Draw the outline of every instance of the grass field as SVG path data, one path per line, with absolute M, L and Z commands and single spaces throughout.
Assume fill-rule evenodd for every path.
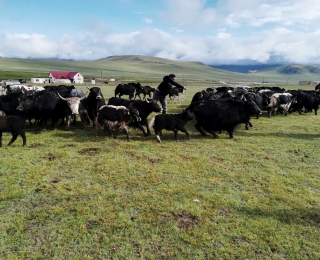
M 233 140 L 228 138 L 227 133 L 221 133 L 219 139 L 214 139 L 210 136 L 203 137 L 195 130 L 193 121 L 186 124 L 191 136 L 190 142 L 183 133 L 178 133 L 178 142 L 173 141 L 173 133 L 164 131 L 161 144 L 156 142 L 155 136 L 143 137 L 141 131 L 130 129 L 132 142 L 127 142 L 124 134 L 115 139 L 103 134 L 97 139 L 93 128 L 81 129 L 80 121 L 68 131 L 64 129 L 41 131 L 38 127 L 26 125 L 27 147 L 22 147 L 21 137 L 10 147 L 1 147 L 0 163 L 0 259 L 15 259 L 320 259 L 320 165 L 317 153 L 320 149 L 319 116 L 309 113 L 300 115 L 296 113 L 268 118 L 265 112 L 260 119 L 252 118 L 253 128 L 246 130 L 243 124 L 236 129 Z M 194 93 L 205 88 L 189 84 L 185 102 L 179 107 L 173 101 L 169 101 L 169 112 L 179 112 L 188 105 Z M 106 100 L 113 95 L 114 86 L 102 86 Z M 4 133 L 4 146 L 10 139 L 10 135 Z

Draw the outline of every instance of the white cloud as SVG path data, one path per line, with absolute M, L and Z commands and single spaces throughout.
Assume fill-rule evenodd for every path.
M 153 20 L 148 18 L 144 18 L 146 19 L 143 19 L 143 23 L 152 24 L 153 22 Z
M 225 20 L 227 24 L 234 25 L 237 27 L 242 26 L 247 26 L 260 27 L 266 24 L 275 23 L 285 26 L 290 26 L 294 24 L 310 24 L 314 19 L 320 20 L 320 6 L 316 0 L 307 0 L 303 1 L 299 0 L 277 1 L 269 0 L 254 0 L 248 1 L 230 0 L 226 0 L 221 10 L 228 14 Z
M 178 33 L 186 32 L 184 30 L 176 28 L 177 27 L 171 27 L 171 30 L 173 30 Z
M 223 39 L 227 38 L 231 38 L 231 35 L 227 33 L 225 33 L 221 32 L 217 34 L 217 37 L 220 38 L 225 38 Z

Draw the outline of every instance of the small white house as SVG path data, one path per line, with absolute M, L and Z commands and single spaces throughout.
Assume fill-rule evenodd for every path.
M 41 83 L 39 84 L 49 83 L 49 78 L 41 78 L 33 77 L 35 78 L 31 78 L 31 83 Z

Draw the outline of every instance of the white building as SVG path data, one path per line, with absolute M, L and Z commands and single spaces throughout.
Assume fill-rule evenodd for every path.
M 81 84 L 84 83 L 84 77 L 78 72 L 74 72 L 56 71 L 51 71 L 49 74 L 49 83 L 56 83 L 54 82 L 60 83 L 64 82 L 65 83 L 77 83 Z M 70 82 L 67 82 L 68 81 Z
M 31 78 L 31 83 L 41 83 L 39 84 L 49 83 L 49 78 L 41 78 L 33 77 L 35 78 Z

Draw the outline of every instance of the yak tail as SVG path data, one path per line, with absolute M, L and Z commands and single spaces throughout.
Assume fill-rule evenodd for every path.
M 149 128 L 149 129 L 153 127 L 154 125 L 156 115 L 152 117 L 148 124 Z

